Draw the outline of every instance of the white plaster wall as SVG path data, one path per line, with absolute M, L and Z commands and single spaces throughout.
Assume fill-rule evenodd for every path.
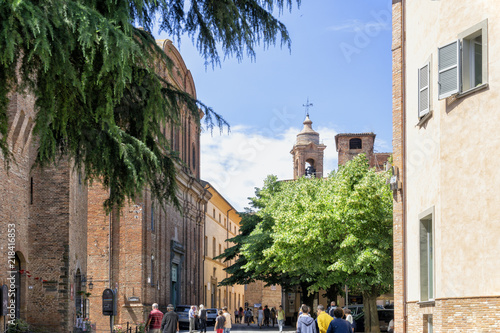
M 500 122 L 499 92 L 500 56 L 500 2 L 493 0 L 451 0 L 443 1 L 420 0 L 407 2 L 406 21 L 406 78 L 407 218 L 408 301 L 418 301 L 420 296 L 419 259 L 419 214 L 430 207 L 435 206 L 434 252 L 435 256 L 435 298 L 500 295 L 500 216 L 500 177 L 498 169 L 500 165 L 500 135 L 498 129 Z M 437 48 L 456 40 L 458 34 L 488 18 L 488 80 L 489 88 L 460 99 L 450 104 L 450 99 L 438 101 L 437 66 Z M 422 127 L 417 126 L 418 88 L 418 70 L 430 57 L 432 59 L 431 72 L 431 99 L 433 115 Z

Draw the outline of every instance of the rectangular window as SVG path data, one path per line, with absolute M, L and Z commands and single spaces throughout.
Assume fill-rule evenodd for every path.
M 215 220 L 216 215 L 215 208 L 213 210 L 213 217 Z
M 485 20 L 459 34 L 457 40 L 445 46 L 438 48 L 438 69 L 439 99 L 443 99 L 458 93 L 460 94 L 484 85 L 488 82 L 488 74 L 487 67 L 488 63 L 487 52 L 487 20 Z
M 431 208 L 432 211 L 428 211 L 421 214 L 420 221 L 420 300 L 425 301 L 434 300 L 434 257 L 433 250 L 434 246 L 433 242 L 433 208 Z
M 204 241 L 204 256 L 207 256 L 208 254 L 208 238 L 209 237 L 205 236 Z
M 212 258 L 215 258 L 216 256 L 216 240 L 214 236 L 213 240 L 212 249 L 213 254 Z

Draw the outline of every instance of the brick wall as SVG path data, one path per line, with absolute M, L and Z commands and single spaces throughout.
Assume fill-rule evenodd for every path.
M 281 303 L 282 296 L 281 293 L 281 286 L 276 285 L 274 290 L 270 287 L 264 287 L 265 283 L 261 281 L 257 281 L 247 285 L 245 292 L 245 302 L 248 302 L 248 304 L 251 308 L 255 304 L 262 304 L 262 306 L 268 305 L 270 308 L 273 307 L 277 308 Z
M 403 190 L 394 192 L 393 199 L 393 228 L 394 290 L 395 332 L 406 332 L 405 328 L 404 307 L 404 293 L 405 285 L 404 274 L 405 254 L 403 246 L 404 238 L 404 224 L 405 222 L 403 212 L 404 170 L 403 166 L 404 148 L 403 84 L 404 73 L 403 70 L 403 36 L 402 5 L 401 0 L 393 0 L 392 9 L 392 76 L 393 120 L 393 165 L 399 168 L 400 179 L 403 181 Z
M 15 161 L 8 172 L 2 162 L 0 169 L 0 215 L 2 227 L 0 231 L 1 238 L 6 242 L 7 224 L 16 224 L 16 252 L 21 262 L 21 269 L 31 272 L 21 275 L 20 284 L 20 316 L 34 326 L 43 327 L 53 332 L 72 331 L 76 313 L 74 297 L 70 292 L 77 272 L 82 275 L 86 273 L 86 187 L 79 183 L 77 173 L 72 171 L 72 164 L 63 158 L 55 165 L 41 170 L 32 168 L 36 153 L 36 141 L 32 136 L 33 121 L 35 117 L 34 98 L 29 95 L 12 94 L 7 114 L 9 122 L 8 142 Z M 6 284 L 7 261 L 6 259 L 0 277 Z M 8 247 L 3 247 L 1 251 L 6 251 Z
M 119 211 L 112 211 L 111 218 L 103 211 L 103 203 L 109 194 L 98 183 L 89 188 L 88 234 L 88 270 L 93 279 L 95 296 L 91 296 L 91 312 L 90 319 L 97 324 L 97 332 L 105 332 L 109 325 L 109 318 L 102 316 L 101 296 L 104 289 L 111 285 L 113 289 L 117 288 L 118 302 L 118 314 L 115 319 L 115 324 L 126 325 L 127 322 L 134 325 L 146 320 L 153 303 L 158 303 L 161 311 L 165 311 L 167 305 L 173 301 L 171 286 L 171 264 L 175 261 L 179 266 L 176 299 L 176 304 L 202 304 L 203 294 L 203 279 L 201 274 L 203 225 L 201 218 L 204 214 L 203 205 L 205 201 L 198 201 L 204 195 L 200 184 L 192 183 L 190 188 L 182 187 L 182 179 L 188 176 L 180 170 L 178 177 L 180 184 L 179 198 L 183 209 L 182 213 L 172 206 L 168 205 L 163 210 L 156 202 L 152 202 L 150 193 L 146 190 L 137 201 L 128 203 Z M 111 257 L 111 272 L 108 264 Z M 109 236 L 110 229 L 112 237 L 110 241 Z M 108 282 L 111 273 L 111 284 Z M 137 296 L 138 300 L 130 299 Z M 177 250 L 173 251 L 173 244 Z
M 408 332 L 417 332 L 428 333 L 427 329 L 428 317 L 432 315 L 432 319 L 434 332 L 456 332 L 491 333 L 500 331 L 500 297 L 479 297 L 475 298 L 460 298 L 440 299 L 436 300 L 434 305 L 420 305 L 415 302 L 408 302 Z
M 34 98 L 30 96 L 22 96 L 18 94 L 12 94 L 10 100 L 7 111 L 7 116 L 9 125 L 7 142 L 15 162 L 10 162 L 10 169 L 7 169 L 4 163 L 4 156 L 0 153 L 0 238 L 1 242 L 0 251 L 4 259 L 0 263 L 0 283 L 8 284 L 7 277 L 10 270 L 8 263 L 8 229 L 8 225 L 15 224 L 16 236 L 15 250 L 21 261 L 21 269 L 29 269 L 28 263 L 30 262 L 29 241 L 28 233 L 29 227 L 29 220 L 31 165 L 36 151 L 31 139 L 30 119 L 34 119 Z M 21 316 L 25 318 L 27 310 L 27 300 L 28 279 L 24 274 L 21 278 L 21 298 L 18 302 L 21 306 Z

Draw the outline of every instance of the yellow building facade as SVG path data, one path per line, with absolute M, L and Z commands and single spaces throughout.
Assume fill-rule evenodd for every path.
M 241 217 L 233 206 L 208 182 L 203 182 L 204 187 L 212 196 L 207 205 L 205 213 L 204 260 L 204 304 L 206 308 L 220 308 L 224 306 L 228 307 L 230 313 L 234 313 L 234 309 L 244 306 L 244 295 L 245 289 L 243 285 L 225 286 L 217 286 L 221 281 L 228 277 L 228 273 L 224 269 L 234 263 L 234 261 L 225 262 L 221 259 L 213 259 L 235 244 L 228 241 L 239 233 Z

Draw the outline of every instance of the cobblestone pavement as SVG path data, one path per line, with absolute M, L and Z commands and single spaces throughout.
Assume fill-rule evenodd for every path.
M 248 326 L 245 324 L 233 324 L 232 326 L 231 333 L 255 332 L 273 332 L 278 333 L 279 331 L 278 326 L 272 327 L 262 327 L 260 330 L 257 324 L 251 324 Z M 283 331 L 290 332 L 296 332 L 295 327 L 289 326 L 285 326 Z M 214 332 L 214 328 L 213 326 L 209 326 L 208 328 L 207 326 L 207 333 L 212 333 Z M 189 333 L 189 330 L 181 330 L 180 333 Z M 196 332 L 198 333 L 198 331 L 194 331 Z

